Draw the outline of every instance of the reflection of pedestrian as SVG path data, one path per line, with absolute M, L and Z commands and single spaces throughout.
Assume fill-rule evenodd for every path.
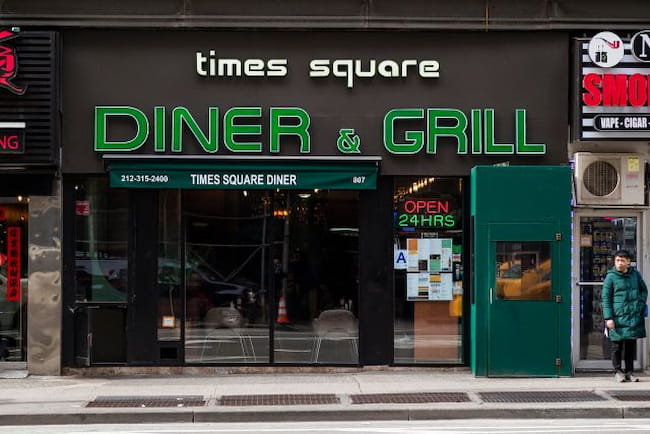
M 322 283 L 319 286 L 319 293 L 320 311 L 334 308 L 334 300 L 332 296 L 331 292 L 329 288 L 326 284 Z
M 205 315 L 210 308 L 214 307 L 212 303 L 205 292 L 202 287 L 202 282 L 200 277 L 197 272 L 192 272 L 189 276 L 186 282 L 186 317 L 189 322 L 193 321 L 202 322 Z
M 295 281 L 295 294 L 287 294 L 287 309 L 289 317 L 293 319 L 305 320 L 309 319 L 309 307 L 308 303 L 309 293 L 314 285 L 314 280 L 310 265 L 304 254 L 297 248 L 289 267 L 290 272 L 294 275 Z
M 644 338 L 646 335 L 644 313 L 646 306 L 648 292 L 647 287 L 641 275 L 635 268 L 630 266 L 630 255 L 627 251 L 619 250 L 614 255 L 614 268 L 609 270 L 603 284 L 602 301 L 604 319 L 612 344 L 612 361 L 615 372 L 615 378 L 617 382 L 638 381 L 632 374 L 637 338 Z M 625 371 L 621 369 L 621 355 L 624 355 Z

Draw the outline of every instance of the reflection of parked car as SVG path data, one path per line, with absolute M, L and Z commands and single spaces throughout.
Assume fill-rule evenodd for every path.
M 126 301 L 126 260 L 112 259 L 77 259 L 76 264 L 76 268 L 77 294 L 86 300 L 93 301 Z
M 125 301 L 127 288 L 127 259 L 76 259 L 76 274 L 78 293 L 85 293 L 85 299 L 95 301 Z M 188 298 L 197 291 L 201 293 L 215 306 L 226 306 L 232 303 L 237 305 L 254 303 L 256 299 L 255 285 L 247 281 L 235 279 L 228 281 L 217 271 L 204 264 L 196 264 L 188 262 L 185 267 Z M 180 261 L 164 258 L 159 258 L 158 264 L 158 281 L 161 291 L 166 295 L 170 285 L 177 288 L 181 285 L 181 265 Z
M 213 306 L 227 306 L 231 303 L 235 305 L 244 304 L 250 304 L 256 302 L 256 292 L 251 282 L 242 280 L 226 281 L 225 277 L 215 270 L 203 264 L 195 265 L 187 263 L 186 268 L 186 287 L 188 297 L 200 294 L 206 297 Z M 179 262 L 165 259 L 159 259 L 158 280 L 159 284 L 181 285 L 179 279 L 181 275 Z
M 242 278 L 238 278 L 227 281 L 221 273 L 202 263 L 197 264 L 187 263 L 185 269 L 186 305 L 185 303 L 186 319 L 190 321 L 202 321 L 209 310 L 216 307 L 233 307 L 239 310 L 243 318 L 247 321 L 254 321 L 258 316 L 263 314 L 262 301 L 258 298 L 260 295 L 255 284 Z M 169 297 L 171 302 L 180 287 L 182 274 L 179 261 L 159 259 L 158 277 L 159 287 L 161 297 Z

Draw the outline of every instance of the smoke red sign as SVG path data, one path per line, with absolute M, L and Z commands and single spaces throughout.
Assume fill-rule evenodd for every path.
M 19 87 L 10 81 L 17 75 L 18 68 L 17 59 L 13 47 L 4 45 L 0 45 L 0 86 L 5 88 L 16 95 L 22 95 L 26 92 L 26 87 Z M 16 37 L 16 34 L 7 30 L 0 30 L 0 43 Z
M 21 249 L 20 245 L 21 231 L 20 227 L 11 226 L 7 228 L 7 271 L 6 294 L 6 301 L 20 301 L 21 295 L 20 279 L 21 271 L 20 257 L 21 255 Z

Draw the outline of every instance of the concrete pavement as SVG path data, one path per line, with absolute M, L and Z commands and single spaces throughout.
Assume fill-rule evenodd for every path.
M 18 379 L 19 374 L 0 371 L 2 394 L 0 398 L 0 425 L 41 424 L 108 423 L 283 421 L 354 420 L 395 420 L 485 418 L 609 418 L 650 417 L 650 375 L 641 374 L 639 383 L 615 383 L 610 375 L 584 374 L 569 378 L 476 378 L 466 369 L 425 368 L 413 369 L 387 368 L 383 369 L 324 369 L 318 372 L 303 372 L 299 369 L 258 371 L 249 374 L 245 369 L 217 369 L 208 374 L 174 370 L 168 375 L 132 375 L 139 370 L 123 371 L 111 376 L 70 375 L 58 377 L 30 376 Z M 175 397 L 190 395 L 203 397 L 205 405 L 197 406 L 112 408 L 108 407 L 86 407 L 88 403 L 96 399 Z M 226 397 L 266 398 L 297 394 L 301 395 L 332 394 L 336 402 L 331 404 L 265 405 L 222 405 Z M 408 394 L 391 398 L 418 398 L 423 393 L 464 395 L 467 399 L 463 402 L 392 403 L 358 404 L 358 395 L 385 398 L 388 393 Z M 488 398 L 489 392 L 532 392 L 539 402 L 491 402 Z M 562 402 L 548 402 L 549 392 L 555 395 L 570 392 L 578 397 Z M 616 399 L 620 392 L 635 394 L 627 401 Z M 108 369 L 105 373 L 116 373 Z

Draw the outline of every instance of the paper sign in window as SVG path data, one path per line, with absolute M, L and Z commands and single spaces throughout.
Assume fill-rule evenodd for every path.
M 7 267 L 6 300 L 9 301 L 20 301 L 21 295 L 20 279 L 21 271 L 21 266 L 20 262 L 21 252 L 20 246 L 21 242 L 21 231 L 20 227 L 7 227 Z

